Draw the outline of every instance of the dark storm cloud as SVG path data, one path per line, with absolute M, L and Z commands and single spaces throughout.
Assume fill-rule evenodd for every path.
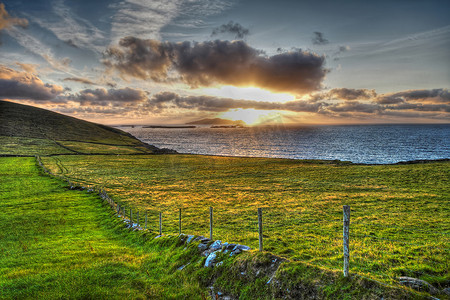
M 68 96 L 67 99 L 72 101 L 81 103 L 81 105 L 99 105 L 104 106 L 109 105 L 114 103 L 118 104 L 129 105 L 133 105 L 147 100 L 147 92 L 141 90 L 129 88 L 117 89 L 111 89 L 107 90 L 103 88 L 97 89 L 86 89 L 74 94 Z
M 325 38 L 323 33 L 321 32 L 316 32 L 318 31 L 314 32 L 314 37 L 313 35 L 312 41 L 314 45 L 325 45 L 329 43 L 329 41 Z
M 28 20 L 23 18 L 17 18 L 11 17 L 7 11 L 6 11 L 4 3 L 0 3 L 0 30 L 7 28 L 11 26 L 19 26 L 24 28 L 28 26 Z
M 224 24 L 219 27 L 216 28 L 212 31 L 211 36 L 215 36 L 221 33 L 229 33 L 234 35 L 236 39 L 242 39 L 249 34 L 249 29 L 243 27 L 241 24 L 231 21 L 227 24 Z
M 22 99 L 40 101 L 60 101 L 55 98 L 64 91 L 63 87 L 56 85 L 46 84 L 34 74 L 26 72 L 20 72 L 5 66 L 0 66 L 0 98 L 8 99 Z
M 104 65 L 117 70 L 122 74 L 142 79 L 151 79 L 158 82 L 167 82 L 178 80 L 187 83 L 192 87 L 209 86 L 216 83 L 238 86 L 257 86 L 265 89 L 303 94 L 320 89 L 322 81 L 328 71 L 324 66 L 325 58 L 312 53 L 299 50 L 282 53 L 272 56 L 266 56 L 260 51 L 249 46 L 244 41 L 211 41 L 200 43 L 185 42 L 181 43 L 161 42 L 154 40 L 144 40 L 133 37 L 126 37 L 121 40 L 118 47 L 110 47 L 105 54 Z
M 91 80 L 84 78 L 73 77 L 70 77 L 62 79 L 65 81 L 71 81 L 78 82 L 91 85 L 95 85 L 97 83 L 92 82 Z
M 271 110 L 281 110 L 299 112 L 316 112 L 321 108 L 322 104 L 320 103 L 308 103 L 310 102 L 300 100 L 282 103 L 274 102 L 269 102 L 249 100 L 239 100 L 228 98 L 221 98 L 210 96 L 182 96 L 172 92 L 162 92 L 151 97 L 145 106 L 152 111 L 159 111 L 167 109 L 181 109 L 217 112 L 222 112 L 237 108 L 246 109 Z

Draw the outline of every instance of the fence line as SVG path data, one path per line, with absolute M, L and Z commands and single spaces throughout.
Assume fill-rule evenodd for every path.
M 372 273 L 387 276 L 370 269 L 365 266 L 358 264 L 359 260 L 368 260 L 364 257 L 359 255 L 351 255 L 354 260 L 350 259 L 354 239 L 373 239 L 410 245 L 441 250 L 445 252 L 450 250 L 442 247 L 412 243 L 405 241 L 351 232 L 354 225 L 374 226 L 447 235 L 450 233 L 442 232 L 433 232 L 389 225 L 375 224 L 364 222 L 353 222 L 350 227 L 350 207 L 345 205 L 342 212 L 343 219 L 324 219 L 311 218 L 311 213 L 303 212 L 277 211 L 273 213 L 265 207 L 263 212 L 263 208 L 258 208 L 251 215 L 247 212 L 231 213 L 227 212 L 221 216 L 221 211 L 214 210 L 213 207 L 209 207 L 209 238 L 213 240 L 213 233 L 216 238 L 239 234 L 241 240 L 257 243 L 259 251 L 264 251 L 264 239 L 272 240 L 270 233 L 278 228 L 293 228 L 299 230 L 298 226 L 308 225 L 308 227 L 301 227 L 301 231 L 314 231 L 319 230 L 322 234 L 323 228 L 315 225 L 320 224 L 335 224 L 330 228 L 325 228 L 328 236 L 324 235 L 318 237 L 313 235 L 303 235 L 302 240 L 309 241 L 316 241 L 323 244 L 330 240 L 342 242 L 342 268 L 345 277 L 349 275 L 352 264 L 357 263 L 360 270 L 368 270 Z M 183 217 L 189 219 L 189 210 L 178 208 L 178 219 L 175 209 L 172 214 L 162 215 L 168 211 L 149 209 L 144 210 L 145 218 L 143 229 L 140 223 L 140 217 L 144 216 L 137 210 L 133 211 L 133 207 L 127 207 L 122 203 L 114 201 L 102 186 L 82 186 L 72 182 L 70 178 L 54 174 L 44 166 L 39 156 L 36 157 L 37 162 L 44 172 L 52 176 L 60 178 L 69 184 L 70 189 L 80 189 L 97 192 L 102 199 L 108 203 L 116 214 L 129 224 L 128 226 L 135 229 L 149 230 L 149 217 L 154 215 L 150 220 L 154 220 L 159 213 L 159 235 L 164 232 L 171 233 L 170 224 L 174 224 L 178 221 L 175 231 L 182 235 L 182 229 L 197 231 L 201 228 L 207 229 L 207 221 L 193 224 L 197 229 L 183 224 Z M 285 222 L 291 222 L 288 224 L 274 224 L 269 220 L 279 220 L 284 217 Z M 315 261 L 314 264 L 321 265 L 319 261 Z M 342 237 L 336 236 L 342 231 Z M 207 212 L 206 208 L 204 212 L 206 218 Z M 221 223 L 221 217 L 226 219 Z M 335 247 L 341 244 L 336 242 Z M 381 248 L 376 250 L 384 252 Z M 233 223 L 233 219 L 239 221 Z M 129 210 L 129 217 L 126 215 Z M 196 211 L 198 217 L 198 207 Z M 317 213 L 313 214 L 317 218 Z M 163 229 L 163 219 L 165 225 Z M 270 247 L 265 248 L 270 251 Z M 342 224 L 335 228 L 334 226 Z

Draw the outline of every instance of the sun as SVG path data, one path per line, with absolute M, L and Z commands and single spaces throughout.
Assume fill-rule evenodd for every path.
M 273 111 L 250 109 L 243 109 L 239 108 L 237 109 L 233 109 L 226 112 L 221 113 L 218 117 L 222 118 L 236 121 L 241 120 L 247 124 L 247 125 L 252 126 L 264 123 L 271 123 L 269 124 L 278 123 L 283 123 L 283 118 L 284 112 L 278 111 Z

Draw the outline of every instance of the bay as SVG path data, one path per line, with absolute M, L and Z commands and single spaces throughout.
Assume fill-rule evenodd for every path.
M 385 164 L 417 160 L 430 160 L 450 158 L 450 124 L 424 124 L 403 125 L 351 125 L 329 126 L 265 126 L 241 128 L 212 128 L 208 127 L 186 128 L 145 128 L 141 126 L 121 128 L 143 141 L 161 148 L 173 149 L 181 153 L 230 156 L 263 157 L 298 159 L 314 159 L 350 161 L 354 163 L 379 164 Z

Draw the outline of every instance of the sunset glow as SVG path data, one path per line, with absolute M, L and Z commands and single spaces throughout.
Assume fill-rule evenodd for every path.
M 252 109 L 234 109 L 220 114 L 219 117 L 222 118 L 236 121 L 240 120 L 244 121 L 248 125 L 257 125 L 266 123 L 271 124 L 283 123 L 283 115 L 286 114 L 281 111 L 268 111 Z
M 447 13 L 449 1 L 435 0 L 413 2 L 404 0 L 375 2 L 357 1 L 252 1 L 217 0 L 167 1 L 90 1 L 44 0 L 28 1 L 1 0 L 0 22 L 0 99 L 29 104 L 103 124 L 172 124 L 219 117 L 245 119 L 248 124 L 265 123 L 268 119 L 289 116 L 288 121 L 301 124 L 430 123 L 448 123 L 450 119 L 449 98 L 450 24 Z M 362 19 L 356 11 L 366 14 Z
M 287 93 L 275 93 L 256 87 L 243 87 L 227 86 L 223 86 L 219 88 L 204 88 L 199 91 L 203 94 L 218 97 L 235 99 L 238 100 L 242 99 L 246 100 L 250 100 L 272 102 L 282 102 L 291 101 L 295 100 L 295 95 Z

